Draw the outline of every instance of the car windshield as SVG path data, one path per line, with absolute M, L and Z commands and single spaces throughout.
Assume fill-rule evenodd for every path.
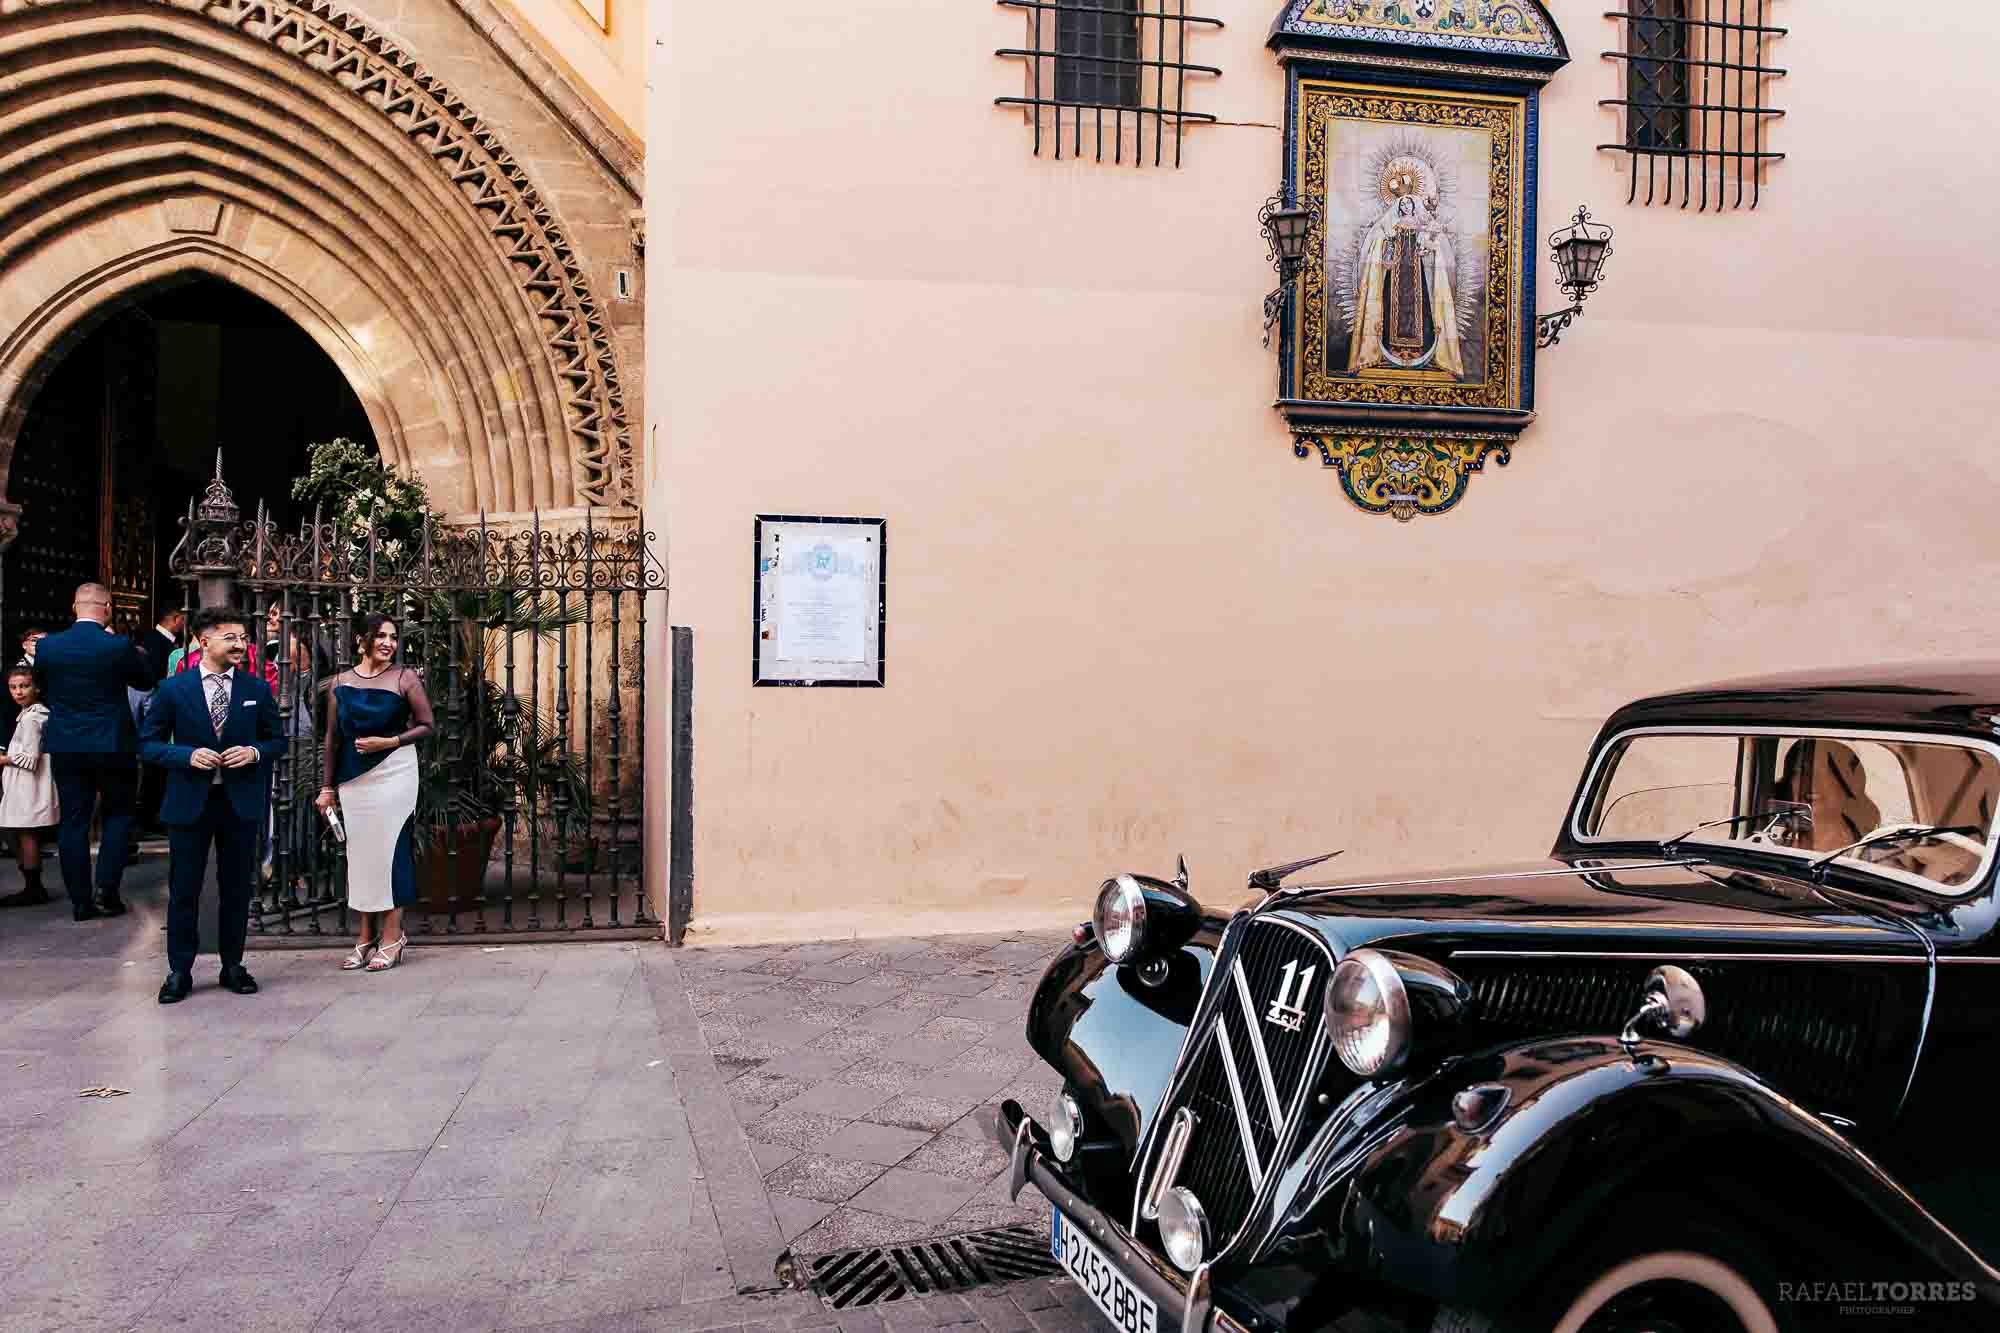
M 2000 763 L 1989 749 L 1971 744 L 1894 735 L 1660 731 L 1623 735 L 1606 748 L 1576 815 L 1575 833 L 1584 841 L 1635 841 L 1743 847 L 1813 860 L 1891 830 L 1937 828 L 1854 848 L 1836 860 L 1934 891 L 1962 891 L 1983 877 L 1993 841 L 1995 808 L 2000 802 Z

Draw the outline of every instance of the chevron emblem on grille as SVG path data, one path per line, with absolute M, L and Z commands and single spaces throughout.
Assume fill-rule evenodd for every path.
M 1275 1129 L 1285 1122 L 1286 1117 L 1276 1088 L 1268 1053 L 1258 1028 L 1255 1003 L 1240 959 L 1232 964 L 1231 975 L 1243 1017 L 1247 1041 L 1251 1049 L 1265 1099 L 1269 1122 Z M 1307 993 L 1302 988 L 1301 999 Z
M 1257 1092 L 1263 1096 L 1267 1119 L 1275 1134 L 1287 1119 L 1276 1086 L 1268 1052 L 1259 1030 L 1258 1008 L 1240 959 L 1231 964 L 1230 979 L 1237 1003 L 1233 1007 L 1225 1006 L 1217 1013 L 1213 1032 L 1231 1097 L 1232 1108 L 1252 1186 L 1261 1189 L 1265 1173 L 1249 1113 L 1250 1103 L 1237 1065 L 1231 1019 L 1240 1019 L 1241 1039 L 1248 1049 L 1258 1077 Z
M 1145 1173 L 1142 1187 L 1133 1193 L 1131 1226 L 1136 1234 L 1165 1190 L 1181 1179 L 1200 1194 L 1224 1250 L 1257 1225 L 1252 1208 L 1280 1176 L 1286 1150 L 1328 1055 L 1319 1001 L 1333 958 L 1311 930 L 1284 921 L 1253 921 L 1205 979 L 1200 1003 L 1136 1167 Z M 1197 1143 L 1173 1132 L 1181 1110 L 1201 1117 Z M 1297 1026 L 1279 1020 L 1297 1015 Z

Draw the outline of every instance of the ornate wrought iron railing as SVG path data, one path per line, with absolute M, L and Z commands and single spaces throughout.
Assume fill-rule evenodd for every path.
M 253 936 L 347 936 L 358 924 L 346 908 L 345 857 L 312 803 L 321 782 L 327 688 L 334 674 L 355 662 L 354 619 L 378 611 L 398 620 L 402 661 L 422 672 L 437 724 L 420 747 L 420 795 L 414 826 L 419 893 L 407 922 L 412 935 L 622 931 L 659 933 L 658 906 L 644 877 L 644 744 L 648 597 L 665 589 L 665 574 L 642 522 L 577 511 L 448 527 L 423 521 L 363 523 L 347 529 L 318 515 L 283 534 L 265 512 L 241 521 L 220 477 L 189 514 L 169 567 L 188 587 L 188 603 L 238 605 L 250 617 L 261 669 L 273 684 L 290 747 L 274 769 L 272 812 L 252 919 Z

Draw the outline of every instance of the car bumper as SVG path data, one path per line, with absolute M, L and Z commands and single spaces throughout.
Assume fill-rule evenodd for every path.
M 1214 1305 L 1206 1265 L 1186 1279 L 1139 1245 L 1116 1222 L 1076 1190 L 1049 1153 L 1046 1135 L 1013 1099 L 1002 1102 L 994 1121 L 999 1144 L 1010 1153 L 1010 1194 L 1016 1197 L 1024 1184 L 1032 1183 L 1065 1216 L 1086 1230 L 1095 1243 L 1128 1280 L 1160 1308 L 1163 1331 L 1178 1312 L 1182 1333 L 1200 1333 L 1213 1328 L 1235 1333 L 1247 1333 L 1245 1326 Z

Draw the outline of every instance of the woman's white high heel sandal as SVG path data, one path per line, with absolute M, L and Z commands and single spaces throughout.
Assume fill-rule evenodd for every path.
M 366 964 L 366 970 L 373 972 L 380 972 L 389 970 L 398 964 L 407 943 L 406 933 L 392 944 L 379 945 L 374 958 Z

